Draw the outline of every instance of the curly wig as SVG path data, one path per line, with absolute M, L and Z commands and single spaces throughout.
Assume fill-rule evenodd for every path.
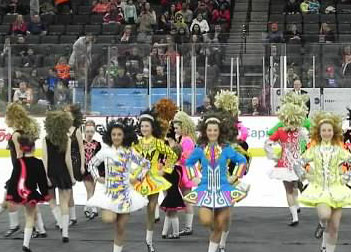
M 181 129 L 183 134 L 190 137 L 192 140 L 196 141 L 196 134 L 195 130 L 196 128 L 195 124 L 192 119 L 189 115 L 182 111 L 180 111 L 175 114 L 173 122 L 175 124 L 180 124 Z
M 137 125 L 133 119 L 134 118 L 125 117 L 127 118 L 119 118 L 115 120 L 111 120 L 111 121 L 107 123 L 106 127 L 98 132 L 102 135 L 102 139 L 104 143 L 111 147 L 113 144 L 111 134 L 113 129 L 118 128 L 122 130 L 124 134 L 122 145 L 124 147 L 128 147 L 132 146 L 133 143 L 137 143 L 138 139 L 136 132 L 137 126 Z
M 221 92 L 217 92 L 217 94 L 215 96 L 215 100 L 214 104 L 217 109 L 224 110 L 230 112 L 233 116 L 237 116 L 240 114 L 239 107 L 239 100 L 235 92 L 223 90 L 219 91 Z
M 163 98 L 158 101 L 154 106 L 154 110 L 157 115 L 158 120 L 160 124 L 162 132 L 161 138 L 165 137 L 168 131 L 170 124 L 170 122 L 174 117 L 177 111 L 177 107 L 171 99 Z
M 302 124 L 306 117 L 307 112 L 307 108 L 306 106 L 302 106 L 291 103 L 284 103 L 280 108 L 277 114 L 280 121 L 284 124 L 286 129 L 291 130 L 295 130 L 299 128 Z
M 215 124 L 219 125 L 220 133 L 218 143 L 222 145 L 232 143 L 236 138 L 238 134 L 237 128 L 233 127 L 235 123 L 234 117 L 227 111 L 220 111 L 212 112 L 214 111 L 204 114 L 200 121 L 199 121 L 197 130 L 201 133 L 197 141 L 199 145 L 207 145 L 208 143 L 207 133 L 206 132 L 208 124 Z
M 342 120 L 341 116 L 334 114 L 333 114 L 329 112 L 321 111 L 314 115 L 313 120 L 311 137 L 311 141 L 316 143 L 317 144 L 321 143 L 322 139 L 320 133 L 320 131 L 321 125 L 326 123 L 332 125 L 334 134 L 331 142 L 332 142 L 333 145 L 339 145 L 343 142 L 342 127 Z
M 139 135 L 143 135 L 141 133 L 140 127 L 142 122 L 145 121 L 149 122 L 151 124 L 152 128 L 152 135 L 156 138 L 162 138 L 162 136 L 166 136 L 163 133 L 162 128 L 160 124 L 160 122 L 154 110 L 147 110 L 143 112 L 142 112 L 139 117 L 139 124 L 138 131 Z
M 12 103 L 7 106 L 5 115 L 7 123 L 16 130 L 19 130 L 23 132 L 23 135 L 26 135 L 26 139 L 27 138 L 34 143 L 39 137 L 40 133 L 40 129 L 39 125 L 36 120 L 31 117 L 29 117 L 27 112 L 23 107 L 23 106 L 17 103 Z
M 47 135 L 48 140 L 54 145 L 58 147 L 60 151 L 65 152 L 67 144 L 68 138 L 69 138 L 68 133 L 73 124 L 73 119 L 71 114 L 67 112 L 61 111 L 50 111 L 49 113 L 48 111 L 44 124 Z
M 307 110 L 308 110 L 306 104 L 306 103 L 309 99 L 308 95 L 299 95 L 294 92 L 289 92 L 281 98 L 281 104 L 283 105 L 289 103 L 302 107 Z
M 71 113 L 73 117 L 73 126 L 76 128 L 80 128 L 83 123 L 83 114 L 82 114 L 80 106 L 76 104 L 70 104 L 72 105 L 68 105 L 65 109 L 65 111 L 67 111 Z

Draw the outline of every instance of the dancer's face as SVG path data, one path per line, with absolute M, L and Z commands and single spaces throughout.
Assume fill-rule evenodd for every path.
M 217 124 L 208 124 L 207 127 L 206 131 L 207 137 L 210 143 L 214 143 L 218 142 L 219 134 L 220 134 L 219 125 Z
M 179 123 L 175 123 L 174 126 L 175 133 L 177 136 L 181 136 L 182 135 L 182 131 L 181 126 Z
M 323 141 L 331 141 L 334 135 L 333 126 L 329 123 L 323 123 L 320 127 L 320 134 Z
M 141 132 L 144 137 L 150 137 L 152 134 L 152 126 L 150 122 L 146 121 L 142 121 L 141 124 Z
M 123 130 L 119 128 L 113 128 L 111 132 L 111 134 L 112 144 L 116 147 L 117 147 L 121 146 L 123 142 L 124 134 Z
M 92 139 L 95 133 L 95 127 L 93 126 L 86 126 L 85 129 L 85 136 L 88 141 Z

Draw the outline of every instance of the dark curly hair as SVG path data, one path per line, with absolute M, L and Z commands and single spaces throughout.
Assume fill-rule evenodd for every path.
M 139 122 L 138 133 L 142 136 L 140 127 L 142 122 L 145 121 L 149 122 L 151 124 L 152 130 L 152 135 L 156 138 L 161 138 L 162 136 L 162 129 L 156 113 L 154 110 L 147 110 L 140 113 Z M 150 116 L 154 119 L 153 120 L 147 117 L 141 117 L 144 115 Z
M 223 145 L 229 144 L 235 142 L 238 134 L 236 127 L 234 127 L 236 120 L 229 112 L 222 110 L 218 110 L 214 111 L 210 111 L 203 115 L 198 124 L 197 129 L 200 133 L 200 135 L 197 141 L 198 145 L 207 145 L 208 143 L 207 133 L 206 132 L 208 124 L 215 124 L 219 125 L 220 135 L 219 134 L 218 144 Z M 211 118 L 217 118 L 221 122 L 219 123 L 215 120 L 206 121 Z
M 138 139 L 136 132 L 137 126 L 133 118 L 126 117 L 124 118 L 119 118 L 115 120 L 113 120 L 107 123 L 106 128 L 103 128 L 98 131 L 102 136 L 102 139 L 104 143 L 111 147 L 113 143 L 112 142 L 111 134 L 113 129 L 118 128 L 122 130 L 124 134 L 124 136 L 122 144 L 123 147 L 131 147 L 133 143 L 137 143 Z
M 79 128 L 84 123 L 83 120 L 83 114 L 82 114 L 80 106 L 76 104 L 72 104 L 65 107 L 65 110 L 70 112 L 72 114 L 73 118 L 73 125 L 75 128 Z

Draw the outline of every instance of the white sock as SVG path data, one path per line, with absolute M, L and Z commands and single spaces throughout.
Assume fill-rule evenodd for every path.
M 69 220 L 70 216 L 68 215 L 62 215 L 62 237 L 68 237 L 68 232 Z
M 29 248 L 29 245 L 33 230 L 33 228 L 26 228 L 24 229 L 24 233 L 23 246 L 24 246 L 28 248 Z
M 219 247 L 220 246 L 221 248 L 225 248 L 226 244 L 226 241 L 229 234 L 229 231 L 222 231 L 220 243 Z
M 55 206 L 52 210 L 52 213 L 54 217 L 56 222 L 62 230 L 62 228 L 61 213 L 60 208 L 59 206 Z
M 75 206 L 71 207 L 69 207 L 69 216 L 71 220 L 76 220 L 77 218 L 76 217 L 76 213 Z
M 170 220 L 170 219 L 166 214 L 164 221 L 163 229 L 162 231 L 162 235 L 167 235 L 168 233 L 169 227 L 171 223 Z
M 289 207 L 292 217 L 293 221 L 294 222 L 298 221 L 298 219 L 297 206 L 293 206 Z
M 178 216 L 174 216 L 176 217 L 171 218 L 171 220 L 173 232 L 174 235 L 179 236 L 179 220 Z
M 122 252 L 123 246 L 119 246 L 115 244 L 114 245 L 113 252 Z
M 9 213 L 10 229 L 17 228 L 15 227 L 19 226 L 19 222 L 18 211 L 14 211 L 16 212 L 9 212 Z
M 325 231 L 323 234 L 322 243 L 322 247 L 320 248 L 325 248 L 326 246 L 326 242 L 327 236 L 326 238 L 327 234 Z
M 217 243 L 213 243 L 215 242 L 210 241 L 208 249 L 208 252 L 216 252 L 218 249 L 219 244 Z
M 37 231 L 41 234 L 47 233 L 46 232 L 44 226 L 44 225 L 41 213 L 38 207 L 37 209 L 36 218 L 35 227 Z
M 153 231 L 147 230 L 146 233 L 146 243 L 148 244 L 152 244 L 153 236 Z
M 325 242 L 326 252 L 334 252 L 335 250 L 336 244 L 336 240 L 332 239 L 329 234 L 330 233 L 326 233 L 325 240 L 326 240 Z
M 160 217 L 160 212 L 158 204 L 155 209 L 155 219 L 159 219 Z
M 192 214 L 187 213 L 186 215 L 185 213 L 185 227 L 190 228 L 192 231 L 193 222 L 193 218 L 194 214 L 190 213 Z

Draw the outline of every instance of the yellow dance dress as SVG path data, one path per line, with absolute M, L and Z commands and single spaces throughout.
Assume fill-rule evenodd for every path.
M 171 187 L 172 184 L 163 177 L 159 175 L 159 166 L 166 173 L 171 174 L 173 170 L 173 167 L 177 160 L 177 156 L 168 145 L 167 145 L 161 140 L 153 137 L 147 138 L 149 139 L 144 138 L 140 139 L 138 143 L 133 146 L 134 150 L 141 154 L 145 158 L 150 161 L 151 165 L 151 169 L 147 173 L 143 180 L 135 184 L 135 190 L 141 194 L 145 196 L 152 195 L 166 190 Z M 164 165 L 159 165 L 162 163 Z
M 346 185 L 347 182 L 344 178 L 345 175 L 342 169 L 342 163 L 351 161 L 351 154 L 340 146 L 332 145 L 329 143 L 322 143 L 322 144 L 312 147 L 305 152 L 302 157 L 310 166 L 309 170 L 306 175 L 306 177 L 310 182 L 308 187 L 302 194 L 299 201 L 305 205 L 310 206 L 316 206 L 319 204 L 325 204 L 333 208 L 340 208 L 351 205 L 351 190 Z

